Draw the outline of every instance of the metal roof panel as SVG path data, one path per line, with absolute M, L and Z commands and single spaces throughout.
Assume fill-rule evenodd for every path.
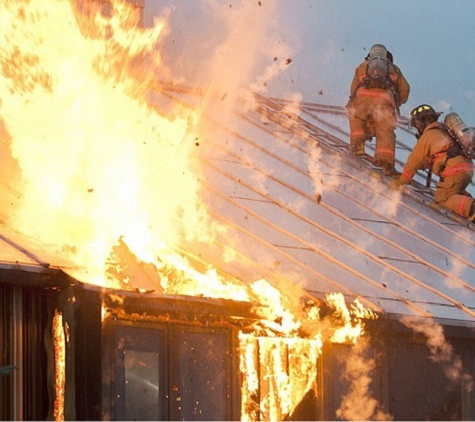
M 304 288 L 310 295 L 321 297 L 330 292 L 341 292 L 348 298 L 355 297 L 389 315 L 431 315 L 438 319 L 470 324 L 475 323 L 475 248 L 474 225 L 435 204 L 430 188 L 425 187 L 425 174 L 418 174 L 414 183 L 401 193 L 388 190 L 387 182 L 370 163 L 348 155 L 348 121 L 344 107 L 302 103 L 290 109 L 287 101 L 257 96 L 254 109 L 238 105 L 223 120 L 220 102 L 212 103 L 205 113 L 210 129 L 210 140 L 201 149 L 205 179 L 203 200 L 208 204 L 212 216 L 226 228 L 211 244 L 190 244 L 190 253 L 199 253 L 200 259 L 245 282 L 264 277 L 271 282 L 282 279 Z M 49 253 L 48 248 L 3 228 L 0 232 L 0 264 L 22 264 L 66 269 L 70 263 Z M 197 91 L 183 89 L 155 94 L 155 102 L 169 105 L 174 102 L 198 104 L 202 95 Z M 415 142 L 403 117 L 398 126 L 397 166 L 401 169 Z M 232 250 L 236 259 L 225 258 L 226 250 Z M 371 153 L 372 143 L 366 147 Z
M 474 321 L 475 297 L 474 291 L 475 257 L 473 225 L 434 204 L 431 190 L 422 185 L 424 174 L 418 175 L 416 182 L 401 195 L 388 189 L 386 180 L 374 172 L 374 167 L 348 155 L 347 116 L 342 108 L 319 106 L 314 109 L 304 104 L 296 116 L 282 110 L 282 104 L 260 98 L 257 111 L 238 112 L 227 121 L 232 129 L 220 128 L 225 143 L 215 139 L 218 150 L 206 160 L 206 175 L 216 195 L 209 201 L 215 213 L 253 237 L 251 244 L 264 243 L 284 266 L 283 273 L 295 274 L 308 291 L 322 293 L 330 289 L 365 298 L 391 314 L 429 314 L 438 318 L 462 321 Z M 401 169 L 413 145 L 413 136 L 401 122 L 397 130 L 398 142 L 397 158 Z M 249 258 L 259 261 L 259 254 L 248 248 L 246 252 Z M 319 189 L 322 193 L 321 202 L 314 192 Z

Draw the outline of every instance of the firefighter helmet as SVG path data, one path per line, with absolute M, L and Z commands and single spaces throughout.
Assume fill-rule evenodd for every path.
M 410 123 L 411 127 L 415 127 L 421 134 L 425 127 L 429 124 L 438 120 L 438 117 L 443 113 L 439 112 L 436 112 L 432 106 L 425 104 L 423 104 L 416 107 L 411 111 L 410 116 Z
M 429 105 L 425 104 L 423 104 L 416 107 L 411 111 L 410 115 L 411 125 L 415 126 L 414 125 L 415 121 L 420 120 L 425 116 L 429 116 L 434 117 L 437 121 L 438 117 L 443 113 L 437 112 L 434 109 L 434 108 Z

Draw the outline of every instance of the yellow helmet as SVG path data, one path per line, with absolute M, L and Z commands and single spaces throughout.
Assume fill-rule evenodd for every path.
M 432 106 L 425 104 L 423 104 L 416 107 L 411 111 L 410 116 L 410 123 L 412 127 L 416 127 L 416 122 L 423 120 L 424 120 L 425 116 L 430 116 L 434 118 L 429 120 L 437 121 L 438 117 L 443 113 L 439 112 L 436 112 Z

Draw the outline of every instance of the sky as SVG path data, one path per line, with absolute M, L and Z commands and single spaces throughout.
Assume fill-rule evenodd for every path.
M 167 16 L 167 32 L 161 47 L 163 64 L 172 69 L 171 73 L 182 78 L 188 84 L 200 86 L 206 78 L 213 78 L 222 84 L 221 79 L 245 66 L 238 84 L 267 96 L 283 98 L 299 98 L 304 101 L 333 105 L 344 106 L 348 100 L 350 84 L 356 67 L 364 58 L 373 44 L 382 43 L 393 53 L 395 62 L 401 69 L 411 87 L 409 101 L 400 108 L 403 115 L 408 115 L 411 109 L 422 103 L 428 103 L 438 111 L 457 111 L 468 125 L 475 125 L 475 48 L 473 22 L 475 15 L 475 1 L 471 0 L 207 0 L 145 0 L 145 25 L 152 25 L 154 16 Z M 226 57 L 218 67 L 222 71 L 209 71 L 208 65 L 221 55 Z M 234 38 L 234 43 L 226 50 L 230 38 Z

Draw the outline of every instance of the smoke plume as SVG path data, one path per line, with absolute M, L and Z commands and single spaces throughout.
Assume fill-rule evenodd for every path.
M 374 359 L 369 359 L 366 355 L 367 342 L 361 337 L 358 342 L 353 346 L 351 351 L 345 361 L 345 369 L 343 378 L 350 383 L 350 390 L 343 398 L 340 406 L 336 413 L 337 417 L 341 419 L 353 421 L 358 420 L 392 420 L 391 415 L 384 413 L 377 400 L 371 396 L 371 389 L 372 375 L 375 365 Z
M 448 343 L 443 330 L 443 327 L 432 320 L 408 316 L 399 319 L 402 323 L 416 332 L 425 336 L 430 353 L 430 359 L 435 362 L 441 365 L 444 373 L 449 380 L 454 383 L 461 383 L 463 387 L 466 391 L 472 391 L 473 387 L 473 381 L 471 376 L 463 372 L 463 365 L 460 357 L 455 354 L 452 345 Z

